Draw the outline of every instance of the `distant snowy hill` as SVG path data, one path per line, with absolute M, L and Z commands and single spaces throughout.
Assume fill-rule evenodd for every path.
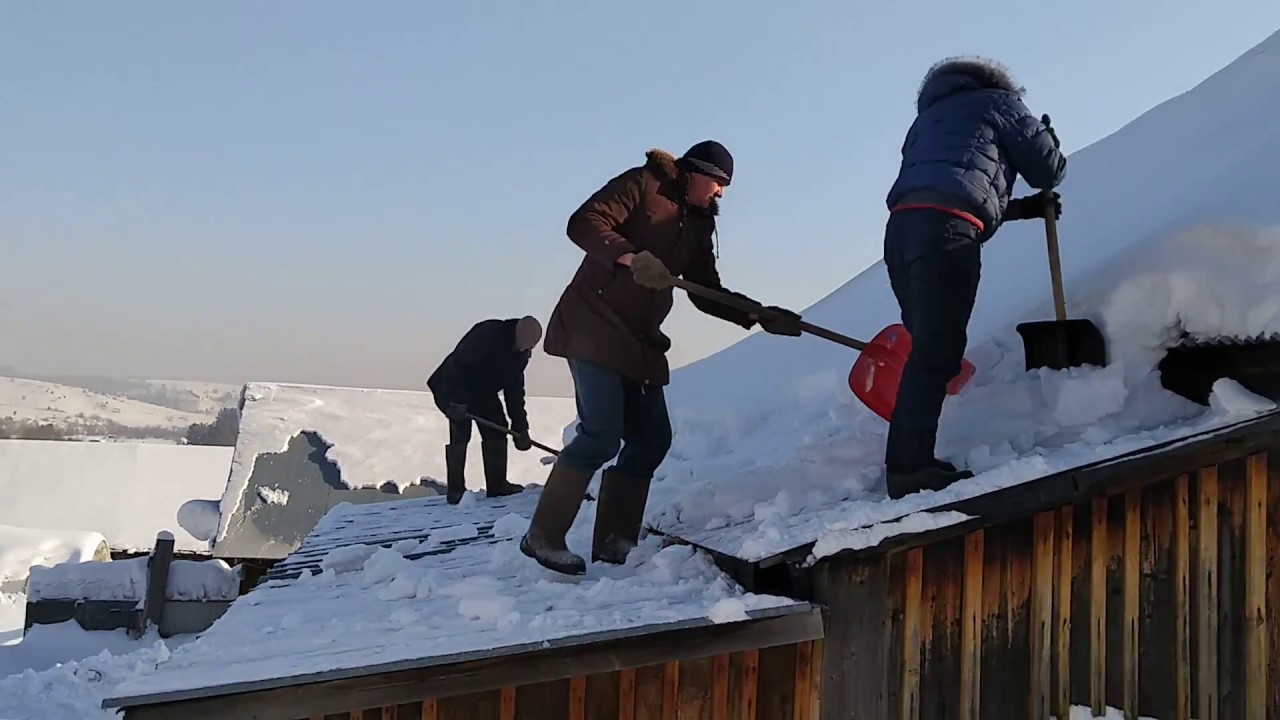
M 758 333 L 674 373 L 668 396 L 676 427 L 675 445 L 660 474 L 674 502 L 653 505 L 660 526 L 717 527 L 736 522 L 755 523 L 745 541 L 785 546 L 787 531 L 808 511 L 846 522 L 935 505 L 1155 442 L 1175 433 L 1269 407 L 1234 393 L 1208 411 L 1161 389 L 1155 365 L 1180 335 L 1249 337 L 1280 332 L 1280 125 L 1280 36 L 1278 32 L 1191 90 L 1162 103 L 1104 139 L 1071 155 L 1062 194 L 1064 211 L 1059 227 L 1068 316 L 1095 319 L 1108 338 L 1112 364 L 1101 370 L 1026 373 L 1016 323 L 1053 318 L 1043 222 L 1010 222 L 983 251 L 983 280 L 969 331 L 968 357 L 979 367 L 974 382 L 944 408 L 938 453 L 980 474 L 941 493 L 922 493 L 895 503 L 884 502 L 882 463 L 886 424 L 852 397 L 845 380 L 857 353 L 816 338 L 781 338 Z M 865 340 L 900 317 L 881 261 L 802 313 L 810 321 Z M 1029 98 L 1032 111 L 1054 113 Z M 1020 182 L 1016 194 L 1032 192 Z
M 156 427 L 183 428 L 191 424 L 209 422 L 216 414 L 216 408 L 200 412 L 184 412 L 141 401 L 112 396 L 73 386 L 33 380 L 5 377 L 0 379 L 0 417 L 16 420 L 29 420 L 64 427 L 80 422 L 96 419 L 132 428 Z

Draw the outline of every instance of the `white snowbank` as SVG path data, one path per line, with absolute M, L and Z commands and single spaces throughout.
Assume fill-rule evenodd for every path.
M 63 563 L 85 563 L 109 558 L 109 552 L 105 538 L 100 533 L 70 530 L 32 529 L 0 525 L 0 586 L 9 591 L 19 590 L 34 566 L 50 566 Z
M 127 442 L 99 443 L 0 439 L 0 524 L 28 527 L 70 527 L 101 532 L 112 548 L 118 550 L 150 550 L 158 531 L 173 530 L 178 551 L 208 551 L 207 544 L 183 531 L 177 517 L 182 504 L 194 498 L 218 498 L 224 493 L 234 448 Z
M 304 431 L 313 431 L 332 446 L 325 456 L 339 467 L 343 482 L 354 488 L 378 488 L 390 482 L 402 490 L 424 478 L 445 482 L 443 447 L 448 441 L 448 421 L 435 405 L 430 392 L 261 383 L 251 383 L 245 386 L 245 403 L 230 474 L 221 497 L 218 541 L 226 535 L 229 521 L 239 506 L 258 454 L 284 452 L 293 437 Z M 576 413 L 573 399 L 528 397 L 526 403 L 532 437 L 552 446 Z M 519 484 L 542 484 L 548 471 L 541 463 L 541 452 L 518 452 L 512 449 L 509 454 L 509 479 Z M 479 436 L 474 429 L 467 460 L 468 488 L 483 489 Z
M 118 713 L 101 709 L 101 702 L 120 682 L 152 672 L 158 664 L 168 658 L 171 649 L 191 640 L 189 636 L 177 637 L 162 641 L 153 632 L 139 640 L 131 640 L 124 631 L 106 632 L 84 632 L 73 620 L 59 625 L 33 627 L 21 644 L 0 648 L 0 717 L 27 720 L 62 720 L 119 719 Z
M 111 562 L 95 562 L 32 568 L 27 590 L 29 600 L 140 600 L 145 597 L 147 585 L 147 556 Z M 174 560 L 170 566 L 166 587 L 166 597 L 171 600 L 233 600 L 238 596 L 240 579 L 238 573 L 222 560 L 215 559 L 207 561 Z
M 706 555 L 686 546 L 663 547 L 656 536 L 645 538 L 624 567 L 592 564 L 584 578 L 568 578 L 548 572 L 525 557 L 518 549 L 519 534 L 510 533 L 520 519 L 526 528 L 541 489 L 533 489 L 491 506 L 484 500 L 468 511 L 445 505 L 440 497 L 383 503 L 375 514 L 366 506 L 341 505 L 331 510 L 316 531 L 371 533 L 392 537 L 422 526 L 433 526 L 429 513 L 439 522 L 466 511 L 471 519 L 456 530 L 439 532 L 443 539 L 475 538 L 478 526 L 500 523 L 508 530 L 486 544 L 482 537 L 447 552 L 410 560 L 403 554 L 440 547 L 442 539 L 406 540 L 392 548 L 357 545 L 332 549 L 321 560 L 322 573 L 285 584 L 271 582 L 240 598 L 200 639 L 176 652 L 157 674 L 128 682 L 113 694 L 124 696 L 250 680 L 285 677 L 321 671 L 546 642 L 598 632 L 632 629 L 651 624 L 700 621 L 729 622 L 745 619 L 747 611 L 796 604 L 787 598 L 749 594 L 723 576 Z M 589 552 L 594 503 L 586 503 L 568 541 L 578 552 Z
M 1235 384 L 1218 384 L 1211 408 L 1202 408 L 1160 388 L 1156 364 L 1180 335 L 1252 337 L 1280 332 L 1280 126 L 1273 120 L 1280 107 L 1280 32 L 1194 89 L 1153 109 L 1121 130 L 1071 156 L 1063 195 L 1064 213 L 1059 227 L 1068 316 L 1092 318 L 1106 334 L 1111 356 L 1108 368 L 1024 372 L 1023 346 L 1014 329 L 1019 321 L 1053 319 L 1042 222 L 1010 222 L 983 251 L 983 283 L 969 330 L 968 356 L 978 369 L 972 384 L 944 406 L 937 454 L 979 474 L 941 493 L 918 493 L 895 503 L 885 501 L 882 468 L 886 425 L 852 397 L 844 381 L 856 354 L 816 338 L 789 339 L 755 334 L 719 353 L 675 372 L 668 396 L 676 432 L 672 451 L 660 471 L 649 522 L 685 537 L 698 532 L 727 551 L 753 559 L 822 539 L 831 523 L 868 525 L 1230 422 L 1273 407 L 1263 400 L 1242 398 Z M 899 317 L 882 262 L 876 264 L 804 312 L 806 319 L 856 337 L 868 338 Z

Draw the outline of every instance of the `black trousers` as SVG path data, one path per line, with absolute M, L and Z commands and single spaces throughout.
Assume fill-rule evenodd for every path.
M 901 309 L 902 321 L 912 338 L 912 348 L 902 375 L 888 434 L 885 463 L 888 472 L 915 472 L 933 463 L 938 423 L 948 383 L 959 371 L 967 342 L 967 327 L 976 297 L 981 267 L 979 231 L 972 223 L 939 210 L 913 209 L 893 213 L 886 226 L 885 258 L 891 286 Z
M 468 397 L 467 407 L 469 413 L 497 424 L 504 428 L 509 427 L 499 396 L 494 394 Z M 449 420 L 449 445 L 467 445 L 471 437 L 473 421 L 469 419 L 462 422 Z M 476 423 L 482 441 L 506 441 L 506 433 Z M 447 408 L 447 403 L 439 409 L 444 413 Z

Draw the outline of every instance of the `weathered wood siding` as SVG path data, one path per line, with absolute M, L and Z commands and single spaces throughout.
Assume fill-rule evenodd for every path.
M 1114 494 L 885 556 L 829 562 L 820 572 L 818 585 L 827 605 L 822 718 L 1030 718 L 1067 717 L 1069 704 L 1089 706 L 1100 716 L 1105 704 L 1124 710 L 1127 717 L 1149 716 L 1169 720 L 1260 720 L 1280 717 L 1280 616 L 1280 453 L 1262 453 L 1168 478 L 1131 478 L 1108 491 Z
M 820 703 L 822 640 L 818 640 L 718 655 L 689 661 L 671 662 L 534 684 L 505 687 L 498 690 L 436 698 L 390 707 L 362 709 L 299 720 L 508 720 L 818 720 Z

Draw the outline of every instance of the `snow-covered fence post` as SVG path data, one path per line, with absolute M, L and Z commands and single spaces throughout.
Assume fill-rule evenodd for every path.
M 143 607 L 135 633 L 136 638 L 146 634 L 148 623 L 160 627 L 167 594 L 167 582 L 170 566 L 172 562 L 175 540 L 173 534 L 168 531 L 162 531 L 157 534 L 155 545 L 147 563 L 147 582 Z

